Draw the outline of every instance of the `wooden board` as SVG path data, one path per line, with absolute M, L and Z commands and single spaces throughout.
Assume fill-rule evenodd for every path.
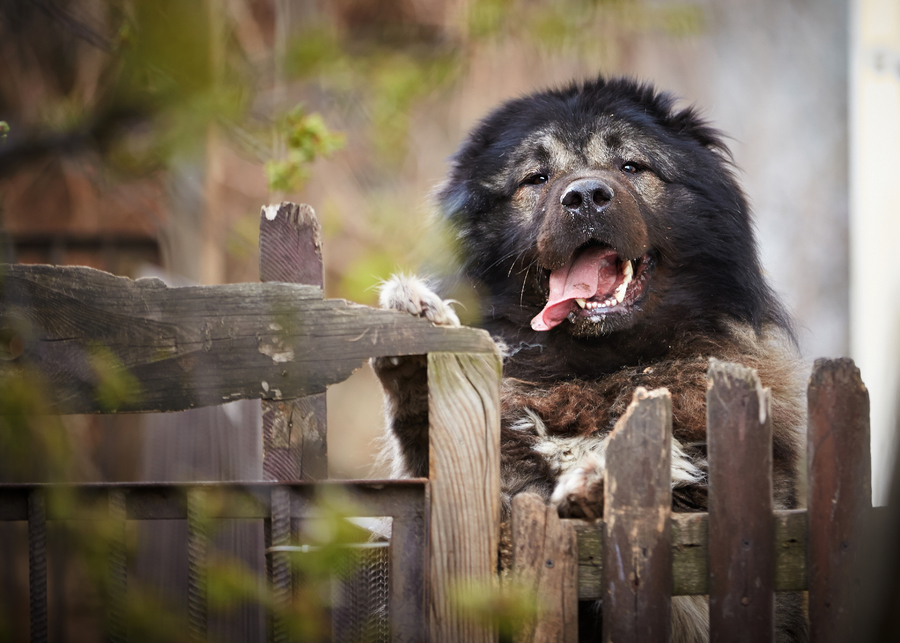
M 262 402 L 263 445 L 263 474 L 267 480 L 320 480 L 328 477 L 327 447 L 327 410 L 325 392 L 291 400 Z M 284 282 L 324 287 L 321 227 L 311 206 L 284 202 L 261 208 L 259 233 L 260 281 L 265 282 Z
M 499 541 L 500 495 L 499 451 L 499 387 L 501 366 L 498 354 L 437 353 L 428 354 L 429 424 L 429 476 L 431 483 L 429 598 L 430 641 L 435 643 L 478 642 L 497 641 L 496 632 L 478 622 L 454 599 L 457 593 L 473 594 L 495 583 Z
M 672 578 L 671 549 L 671 439 L 672 405 L 668 391 L 661 389 L 651 392 L 639 387 L 627 411 L 617 422 L 607 447 L 604 498 L 605 546 L 603 557 L 604 579 L 603 618 L 603 641 L 656 642 L 670 640 Z
M 495 348 L 486 331 L 440 327 L 408 314 L 366 307 L 339 300 L 324 300 L 318 287 L 277 283 L 168 288 L 158 279 L 131 280 L 88 268 L 21 265 L 0 265 L 0 327 L 14 353 L 0 364 L 0 370 L 36 365 L 47 383 L 48 411 L 74 413 L 180 410 L 248 398 L 283 400 L 323 392 L 328 384 L 342 381 L 371 357 L 418 355 L 434 350 L 494 354 Z M 102 395 L 111 387 L 123 395 Z M 126 370 L 133 379 L 121 377 Z
M 535 616 L 524 623 L 515 638 L 516 643 L 576 643 L 578 639 L 577 546 L 575 529 L 570 521 L 561 522 L 555 507 L 550 506 L 537 494 L 523 493 L 513 497 L 512 506 L 513 581 L 531 602 L 529 611 Z
M 733 364 L 712 360 L 709 369 L 710 387 L 707 394 L 707 431 L 709 467 L 709 589 L 710 641 L 760 643 L 774 640 L 775 523 L 773 513 L 772 482 L 772 440 L 769 390 L 763 389 L 755 371 Z
M 858 597 L 865 597 L 862 558 L 871 503 L 870 433 L 868 393 L 852 360 L 816 360 L 809 385 L 808 489 L 809 543 L 808 547 L 810 636 L 813 642 L 834 642 L 855 640 L 854 634 L 861 631 L 853 620 L 861 612 Z
M 709 515 L 705 513 L 676 513 L 671 515 L 672 533 L 673 596 L 708 594 L 708 535 Z M 806 569 L 807 517 L 806 510 L 780 510 L 775 512 L 775 537 L 776 548 L 775 590 L 780 591 L 802 591 L 807 589 Z M 580 600 L 602 599 L 602 562 L 601 557 L 604 525 L 602 521 L 565 520 L 575 528 L 578 539 L 578 595 Z

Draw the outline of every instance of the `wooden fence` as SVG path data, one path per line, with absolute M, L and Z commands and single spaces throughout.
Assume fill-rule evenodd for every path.
M 712 361 L 709 372 L 710 386 L 707 397 L 709 475 L 709 513 L 671 513 L 670 466 L 671 402 L 666 390 L 638 392 L 628 414 L 619 421 L 608 447 L 603 521 L 560 520 L 537 496 L 523 494 L 513 500 L 514 565 L 520 580 L 535 598 L 542 615 L 528 626 L 518 641 L 576 641 L 576 633 L 571 630 L 579 599 L 602 599 L 604 641 L 665 641 L 672 623 L 669 596 L 709 595 L 710 641 L 755 643 L 774 640 L 774 592 L 807 591 L 811 641 L 824 642 L 864 641 L 852 630 L 861 612 L 860 601 L 873 596 L 864 589 L 862 557 L 876 522 L 871 505 L 868 394 L 851 359 L 816 361 L 808 388 L 808 509 L 774 511 L 772 497 L 772 448 L 768 390 L 762 388 L 754 371 L 737 365 Z
M 103 518 L 122 527 L 109 559 L 114 594 L 107 616 L 109 640 L 127 640 L 124 607 L 127 572 L 123 526 L 127 520 L 180 519 L 188 521 L 189 623 L 194 640 L 206 638 L 205 552 L 204 500 L 210 493 L 230 496 L 211 517 L 265 520 L 268 575 L 279 607 L 289 603 L 292 584 L 288 553 L 291 520 L 307 516 L 312 496 L 324 485 L 342 486 L 373 516 L 392 516 L 390 623 L 394 641 L 493 641 L 497 632 L 474 621 L 450 590 L 495 583 L 499 538 L 499 356 L 489 337 L 482 330 L 440 328 L 406 315 L 322 298 L 319 230 L 308 206 L 265 207 L 261 219 L 261 274 L 265 283 L 167 289 L 158 279 L 133 281 L 86 268 L 10 265 L 0 267 L 0 325 L 11 348 L 1 370 L 36 369 L 46 382 L 48 410 L 58 413 L 105 413 L 173 411 L 249 398 L 263 399 L 264 472 L 273 482 L 239 483 L 69 485 L 104 504 Z M 769 400 L 751 371 L 725 363 L 711 365 L 709 403 L 710 514 L 671 514 L 670 468 L 671 403 L 665 391 L 641 392 L 609 443 L 604 521 L 561 521 L 534 496 L 515 499 L 513 520 L 515 577 L 542 601 L 518 638 L 523 641 L 575 641 L 577 600 L 603 599 L 604 640 L 665 641 L 670 626 L 670 595 L 709 594 L 712 641 L 772 641 L 773 591 L 807 590 L 814 641 L 845 641 L 858 574 L 858 527 L 870 511 L 868 397 L 851 361 L 817 362 L 809 388 L 809 509 L 772 512 Z M 370 357 L 428 355 L 430 472 L 428 480 L 323 482 L 326 435 L 323 394 L 327 385 L 344 380 Z M 28 521 L 31 641 L 47 641 L 46 522 L 76 517 L 45 503 L 53 485 L 0 485 L 0 520 Z M 98 359 L 133 378 L 135 395 L 111 401 L 99 393 L 103 383 Z M 289 640 L 276 610 L 269 640 Z

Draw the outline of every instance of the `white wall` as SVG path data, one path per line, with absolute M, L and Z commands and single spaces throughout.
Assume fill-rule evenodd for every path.
M 871 405 L 873 496 L 876 504 L 884 504 L 897 442 L 900 359 L 900 195 L 900 3 L 895 0 L 856 0 L 852 3 L 850 109 L 851 138 L 850 167 L 851 203 L 850 232 L 850 301 L 851 353 L 869 390 Z

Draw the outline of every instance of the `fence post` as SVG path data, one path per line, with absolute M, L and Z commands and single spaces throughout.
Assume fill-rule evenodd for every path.
M 454 593 L 479 591 L 488 583 L 496 585 L 496 567 L 499 542 L 500 485 L 499 478 L 499 386 L 501 367 L 497 353 L 436 353 L 428 353 L 429 430 L 430 460 L 429 469 L 431 501 L 429 532 L 430 547 L 428 608 L 430 633 L 432 643 L 480 642 L 497 641 L 497 632 L 476 622 L 454 600 Z
M 292 400 L 262 401 L 263 425 L 263 471 L 265 479 L 285 481 L 326 479 L 328 475 L 327 462 L 326 395 L 322 393 Z M 323 287 L 323 276 L 321 246 L 321 227 L 311 206 L 283 202 L 261 208 L 259 249 L 260 257 L 260 281 L 265 282 L 285 282 Z M 274 345 L 271 355 L 274 362 L 284 358 Z M 284 320 L 282 330 L 288 333 L 291 320 Z M 277 382 L 270 382 L 266 384 L 273 389 L 278 388 Z
M 810 636 L 814 643 L 854 640 L 853 615 L 859 613 L 858 600 L 866 595 L 862 577 L 862 540 L 865 536 L 864 527 L 871 510 L 871 485 L 869 397 L 858 370 L 851 359 L 827 360 L 815 361 L 808 392 L 809 413 L 808 442 L 808 555 Z
M 708 375 L 710 386 L 707 393 L 707 434 L 709 469 L 709 585 L 710 641 L 755 643 L 774 640 L 775 528 L 772 488 L 772 435 L 769 390 L 763 389 L 755 370 L 711 359 Z
M 577 541 L 574 524 L 560 521 L 555 507 L 549 505 L 536 493 L 520 493 L 512 499 L 513 580 L 527 595 L 534 598 L 535 617 L 522 625 L 515 639 L 516 643 L 575 643 L 578 638 L 578 606 L 577 583 L 578 566 Z
M 659 389 L 651 392 L 639 387 L 628 410 L 617 422 L 607 447 L 604 495 L 605 542 L 603 556 L 604 591 L 603 608 L 603 641 L 657 642 L 671 640 L 672 551 L 671 544 L 671 434 L 672 412 L 671 399 L 667 390 Z

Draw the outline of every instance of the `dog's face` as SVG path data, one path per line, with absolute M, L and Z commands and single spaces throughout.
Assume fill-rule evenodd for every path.
M 658 328 L 694 317 L 719 319 L 724 315 L 756 324 L 768 294 L 758 266 L 746 200 L 734 181 L 720 137 L 690 110 L 673 111 L 671 98 L 628 80 L 600 81 L 510 101 L 481 122 L 455 156 L 451 173 L 439 196 L 443 209 L 458 231 L 467 272 L 489 290 L 489 314 L 541 333 L 565 333 L 579 337 L 596 337 L 652 325 Z

